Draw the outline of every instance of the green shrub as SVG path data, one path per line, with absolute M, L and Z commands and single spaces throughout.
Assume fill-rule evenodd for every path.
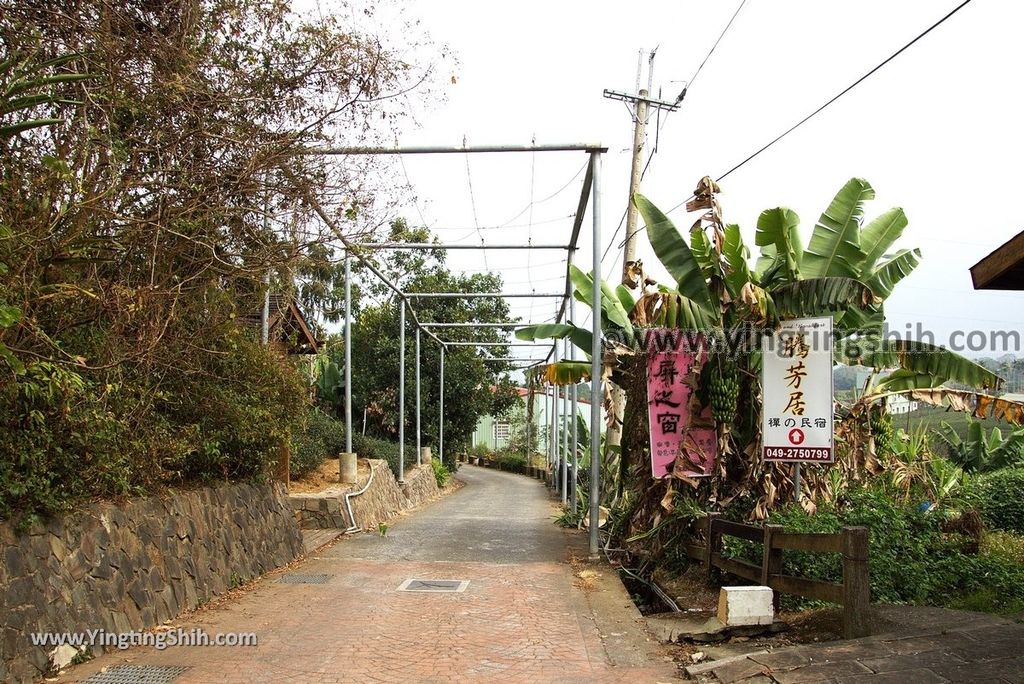
M 399 447 L 398 443 L 360 435 L 353 435 L 353 449 L 360 458 L 367 458 L 385 460 L 396 478 L 404 477 L 399 470 Z M 405 463 L 407 467 L 416 463 L 415 445 L 406 445 L 405 452 Z
M 447 467 L 441 463 L 439 459 L 433 457 L 431 464 L 436 481 L 438 487 L 444 487 L 448 482 L 450 478 L 450 473 Z
M 383 441 L 375 439 L 358 433 L 352 435 L 352 448 L 359 458 L 376 459 L 384 457 L 378 454 L 378 443 Z
M 517 473 L 526 473 L 528 465 L 527 458 L 523 455 L 519 454 L 502 454 L 500 457 L 500 469 Z
M 291 477 L 298 479 L 314 471 L 329 457 L 335 457 L 345 448 L 344 423 L 315 409 L 310 412 L 302 429 L 293 437 L 290 464 Z
M 1001 531 L 991 531 L 985 533 L 982 540 L 982 552 L 1024 566 L 1024 537 Z
M 333 458 L 345 450 L 345 431 L 343 422 L 318 410 L 314 410 L 310 414 L 306 429 L 306 433 L 312 438 L 322 443 L 327 456 Z
M 1024 566 L 1000 552 L 984 547 L 980 554 L 964 553 L 968 545 L 962 536 L 942 532 L 942 515 L 936 512 L 923 512 L 915 506 L 899 506 L 885 495 L 869 489 L 849 491 L 842 503 L 820 507 L 817 513 L 810 515 L 797 505 L 790 505 L 773 513 L 767 522 L 783 525 L 787 532 L 838 532 L 845 526 L 866 526 L 870 529 L 869 556 L 872 601 L 886 603 L 910 603 L 1005 612 L 1014 610 L 1024 599 Z M 784 573 L 839 583 L 843 577 L 840 554 L 829 554 L 785 551 Z M 757 563 L 761 562 L 759 545 L 725 537 L 726 553 Z M 783 594 L 783 606 L 801 608 L 815 603 Z
M 989 527 L 995 529 L 1024 534 L 1024 468 L 1007 468 L 982 475 L 972 479 L 965 489 L 964 498 L 970 505 L 978 510 Z
M 158 374 L 128 363 L 100 372 L 74 370 L 46 362 L 28 363 L 24 374 L 0 386 L 0 519 L 16 519 L 20 525 L 70 508 L 77 502 L 87 498 L 139 495 L 165 487 L 263 478 L 279 457 L 280 450 L 307 406 L 304 381 L 293 366 L 254 341 L 248 333 L 228 323 L 219 330 L 194 322 L 207 338 L 198 342 L 212 353 L 181 361 L 199 369 L 188 373 L 178 369 L 180 350 L 169 353 Z M 101 350 L 112 341 L 100 331 L 81 331 L 75 348 Z

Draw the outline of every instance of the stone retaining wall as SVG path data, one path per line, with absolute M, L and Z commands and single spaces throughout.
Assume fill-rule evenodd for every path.
M 114 634 L 149 628 L 171 619 L 239 583 L 290 562 L 302 552 L 302 537 L 281 486 L 236 484 L 178 493 L 172 496 L 140 498 L 123 505 L 97 503 L 19 534 L 7 523 L 0 526 L 0 681 L 34 681 L 54 664 L 65 665 L 76 654 L 72 647 L 50 648 L 30 646 L 31 632 L 84 632 L 98 628 Z
M 350 500 L 356 523 L 364 530 L 373 529 L 407 509 L 413 508 L 441 494 L 432 469 L 429 465 L 408 467 L 405 473 L 405 483 L 400 486 L 385 460 L 368 460 L 374 473 L 372 482 L 366 492 Z M 360 468 L 360 480 L 356 485 L 335 487 L 318 493 L 304 494 L 291 494 L 290 499 L 298 523 L 304 529 L 347 529 L 352 525 L 345 508 L 345 493 L 358 490 L 366 485 L 366 476 Z

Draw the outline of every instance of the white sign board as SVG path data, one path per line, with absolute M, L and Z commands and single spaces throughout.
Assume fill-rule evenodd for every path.
M 768 461 L 830 463 L 834 462 L 833 441 L 833 388 L 832 317 L 786 320 L 776 333 L 762 338 L 762 371 L 763 405 L 762 428 L 763 458 Z

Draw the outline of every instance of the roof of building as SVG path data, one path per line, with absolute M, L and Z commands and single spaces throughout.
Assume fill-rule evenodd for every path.
M 1024 290 L 1024 231 L 1022 231 L 970 268 L 974 289 L 1001 290 Z
M 291 297 L 280 293 L 271 293 L 269 297 L 269 313 L 268 326 L 270 339 L 287 342 L 289 354 L 317 354 L 319 344 L 300 309 Z M 257 328 L 261 325 L 262 307 L 256 311 L 247 313 L 241 317 L 243 323 Z

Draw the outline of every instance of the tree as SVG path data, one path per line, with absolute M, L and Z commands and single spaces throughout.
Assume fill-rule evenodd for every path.
M 0 460 L 0 518 L 15 510 L 47 512 L 76 497 L 130 493 L 172 482 L 257 476 L 285 439 L 304 403 L 302 378 L 253 342 L 252 331 L 238 322 L 257 309 L 268 273 L 276 290 L 288 290 L 295 278 L 332 259 L 334 235 L 311 218 L 305 199 L 315 188 L 333 213 L 346 217 L 354 235 L 378 229 L 375 206 L 388 198 L 371 186 L 370 162 L 340 163 L 294 153 L 306 147 L 376 139 L 388 134 L 405 109 L 402 97 L 428 74 L 403 58 L 411 32 L 394 48 L 330 15 L 308 19 L 291 12 L 287 3 L 256 0 L 166 2 L 73 0 L 59 4 L 0 1 L 0 211 Z

